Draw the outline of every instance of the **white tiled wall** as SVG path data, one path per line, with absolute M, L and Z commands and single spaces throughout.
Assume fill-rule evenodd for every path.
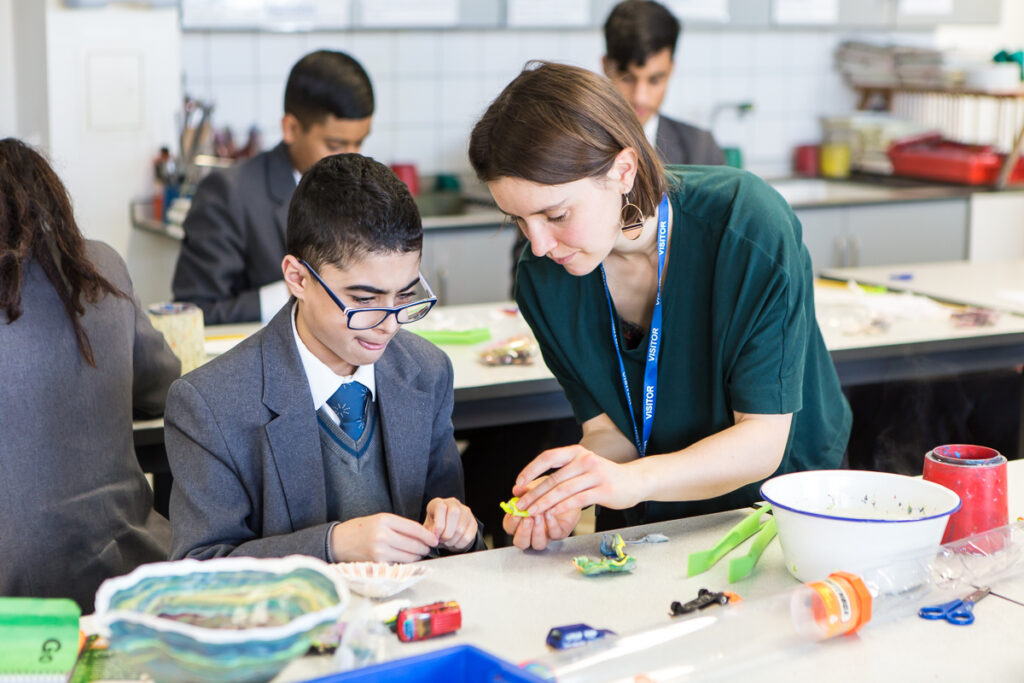
M 15 135 L 15 104 L 13 29 L 13 9 L 12 0 L 0 0 L 0 138 Z
M 604 42 L 598 30 L 584 31 L 392 31 L 291 34 L 190 32 L 183 35 L 182 52 L 185 91 L 193 96 L 216 101 L 215 124 L 231 126 L 238 136 L 254 124 L 261 128 L 267 148 L 279 141 L 284 85 L 290 66 L 307 52 L 324 47 L 349 52 L 365 66 L 373 81 L 378 102 L 373 129 L 363 152 L 384 162 L 413 161 L 422 173 L 469 172 L 465 151 L 471 126 L 493 98 L 529 59 L 538 58 L 568 62 L 598 70 Z M 792 146 L 819 138 L 819 116 L 848 112 L 854 104 L 853 94 L 832 70 L 832 51 L 841 40 L 853 38 L 931 46 L 935 36 L 929 31 L 858 35 L 835 31 L 744 31 L 686 29 L 677 50 L 676 67 L 663 112 L 707 128 L 716 104 L 752 100 L 756 111 L 739 119 L 732 110 L 724 110 L 715 118 L 713 132 L 721 145 L 740 146 L 749 169 L 770 177 L 788 174 Z

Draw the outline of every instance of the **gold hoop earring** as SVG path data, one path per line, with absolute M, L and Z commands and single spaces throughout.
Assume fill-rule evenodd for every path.
M 635 240 L 639 238 L 643 230 L 645 218 L 640 208 L 635 204 L 629 201 L 628 196 L 624 194 L 623 199 L 624 204 L 620 210 L 620 228 L 623 236 L 630 240 Z

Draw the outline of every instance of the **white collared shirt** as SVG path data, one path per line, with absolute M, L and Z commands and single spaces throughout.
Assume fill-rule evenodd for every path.
M 291 318 L 293 334 L 310 389 L 315 410 L 319 410 L 342 384 L 355 381 L 365 386 L 370 392 L 371 400 L 375 400 L 375 373 L 374 364 L 358 366 L 353 374 L 348 376 L 338 376 L 325 364 L 312 353 L 298 335 L 295 321 L 298 305 L 294 305 Z M 326 410 L 336 424 L 340 424 L 340 420 L 336 414 L 330 407 L 326 405 Z
M 657 135 L 660 116 L 655 112 L 643 126 L 645 135 L 653 148 L 657 149 Z

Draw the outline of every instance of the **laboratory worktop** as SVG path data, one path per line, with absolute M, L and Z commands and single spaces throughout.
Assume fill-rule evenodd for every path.
M 976 606 L 976 623 L 966 627 L 917 618 L 914 609 L 890 612 L 876 604 L 876 618 L 856 634 L 818 643 L 790 639 L 773 630 L 788 621 L 764 608 L 775 597 L 800 585 L 787 571 L 779 538 L 769 544 L 750 575 L 732 584 L 727 582 L 729 557 L 745 554 L 753 541 L 746 542 L 704 573 L 687 578 L 687 554 L 709 548 L 750 511 L 738 510 L 623 529 L 625 539 L 638 539 L 652 533 L 662 533 L 669 541 L 626 546 L 638 563 L 632 574 L 583 577 L 572 566 L 574 556 L 598 556 L 601 534 L 575 536 L 553 544 L 545 551 L 524 551 L 512 547 L 427 561 L 431 573 L 422 581 L 398 596 L 417 606 L 439 600 L 458 600 L 463 614 L 463 627 L 456 634 L 417 643 L 391 643 L 387 658 L 410 656 L 457 644 L 473 644 L 515 663 L 544 657 L 549 651 L 543 642 L 550 627 L 580 622 L 626 634 L 675 621 L 668 616 L 671 601 L 693 599 L 700 588 L 735 591 L 746 602 L 737 605 L 751 616 L 734 615 L 729 637 L 708 640 L 697 634 L 679 639 L 680 651 L 671 674 L 649 661 L 651 680 L 745 680 L 752 674 L 761 682 L 828 681 L 1020 680 L 1024 655 L 1013 643 L 1024 619 L 1024 607 L 993 596 Z M 330 658 L 305 657 L 285 670 L 277 681 L 299 681 L 330 673 Z M 1024 460 L 1008 463 L 1010 520 L 1024 513 Z M 1024 600 L 1024 576 L 1009 577 L 992 585 L 992 590 L 1015 600 Z
M 795 210 L 904 202 L 934 201 L 948 199 L 967 198 L 976 193 L 997 192 L 993 188 L 985 186 L 970 186 L 921 181 L 911 179 L 858 173 L 846 179 L 791 177 L 765 179 L 768 183 L 780 193 Z M 467 192 L 463 211 L 450 215 L 423 215 L 424 231 L 474 228 L 503 225 L 506 221 L 505 215 L 489 202 L 484 189 L 476 188 L 471 192 Z M 162 222 L 152 218 L 152 204 L 148 202 L 133 202 L 131 209 L 132 223 L 136 228 L 178 240 L 182 239 L 183 231 L 180 225 Z M 1013 186 L 999 192 L 1024 192 L 1024 186 Z
M 1018 634 L 1024 619 L 1024 577 L 1020 573 L 1020 548 L 1016 545 L 991 557 L 991 565 L 975 559 L 954 577 L 955 562 L 933 576 L 943 580 L 918 589 L 885 594 L 873 589 L 871 617 L 857 633 L 815 643 L 794 633 L 791 595 L 801 584 L 787 572 L 782 537 L 770 541 L 749 575 L 728 583 L 730 559 L 746 555 L 755 540 L 748 540 L 703 573 L 688 577 L 688 554 L 710 548 L 751 512 L 748 508 L 621 529 L 623 539 L 636 540 L 659 534 L 664 542 L 629 544 L 625 551 L 637 561 L 632 572 L 592 577 L 582 576 L 574 569 L 573 557 L 598 556 L 602 534 L 585 534 L 554 542 L 544 551 L 523 551 L 513 547 L 449 556 L 420 563 L 429 572 L 422 580 L 394 597 L 413 606 L 454 599 L 461 607 L 461 627 L 454 634 L 405 644 L 386 634 L 380 654 L 386 661 L 414 656 L 457 645 L 473 645 L 515 664 L 546 659 L 545 637 L 551 627 L 581 623 L 625 636 L 668 626 L 647 638 L 600 656 L 601 644 L 594 645 L 605 670 L 583 674 L 565 666 L 559 673 L 559 680 L 746 680 L 751 676 L 761 683 L 825 680 L 835 683 L 871 681 L 1020 680 L 1024 659 Z M 917 617 L 917 607 L 962 596 L 962 590 L 976 575 L 987 581 L 993 595 L 974 606 L 974 623 L 959 625 Z M 331 656 L 308 655 L 294 660 L 274 679 L 274 683 L 310 681 L 336 672 Z M 669 617 L 670 603 L 694 599 L 701 588 L 734 591 L 742 601 L 675 618 Z M 1024 460 L 1013 460 L 1006 465 L 1009 519 L 1016 520 L 1024 511 Z M 859 571 L 869 585 L 883 586 L 882 579 L 895 577 L 891 564 Z M 381 602 L 354 595 L 347 612 L 354 615 Z M 655 659 L 656 647 L 642 652 L 643 645 L 671 640 L 679 646 Z M 1003 530 L 1002 540 L 1020 542 L 1021 521 Z M 81 620 L 86 634 L 96 629 L 93 616 Z M 982 542 L 971 555 L 986 555 Z M 455 681 L 458 672 L 449 670 L 447 678 Z

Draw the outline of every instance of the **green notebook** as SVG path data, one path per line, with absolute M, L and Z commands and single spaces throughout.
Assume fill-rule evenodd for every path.
M 40 681 L 50 679 L 63 680 L 73 668 L 76 660 L 78 647 L 80 609 L 74 601 L 64 598 L 36 598 L 0 597 L 0 682 L 13 680 Z

